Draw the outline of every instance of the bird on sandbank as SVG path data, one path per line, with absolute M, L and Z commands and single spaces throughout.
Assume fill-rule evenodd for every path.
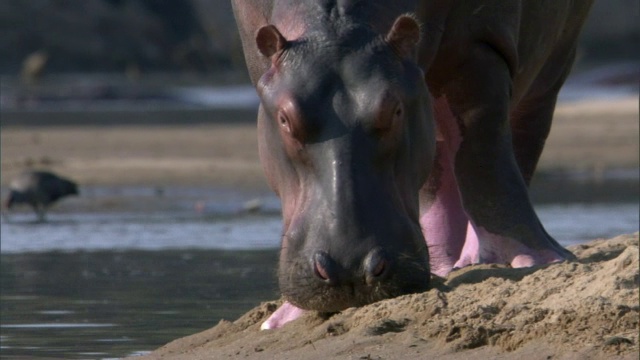
M 49 207 L 60 199 L 69 196 L 79 194 L 77 184 L 71 180 L 57 175 L 51 172 L 43 171 L 30 170 L 21 173 L 11 181 L 9 188 L 10 191 L 5 201 L 4 206 L 7 211 L 19 204 L 25 204 L 31 206 L 38 217 L 39 222 L 45 221 L 46 212 Z

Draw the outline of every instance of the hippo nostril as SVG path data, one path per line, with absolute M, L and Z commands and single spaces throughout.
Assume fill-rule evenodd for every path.
M 327 254 L 323 252 L 319 251 L 314 254 L 313 261 L 313 266 L 314 274 L 319 278 L 324 281 L 330 281 L 331 279 L 330 272 L 331 274 L 331 260 Z
M 316 261 L 314 263 L 314 270 L 315 274 L 323 280 L 328 280 L 329 278 L 329 274 L 328 276 L 327 272 L 323 266 Z
M 374 281 L 379 280 L 387 274 L 389 270 L 390 266 L 388 258 L 381 249 L 373 249 L 368 255 L 365 259 L 364 264 L 364 268 L 365 270 L 367 283 L 371 283 Z
M 386 267 L 386 261 L 383 259 L 382 258 L 371 272 L 371 275 L 375 277 L 382 275 Z

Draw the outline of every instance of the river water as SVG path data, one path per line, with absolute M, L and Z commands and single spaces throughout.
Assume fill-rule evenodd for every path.
M 174 339 L 207 329 L 222 319 L 233 320 L 262 301 L 276 299 L 278 295 L 275 274 L 281 226 L 278 200 L 270 194 L 187 188 L 85 188 L 82 197 L 61 202 L 44 223 L 35 223 L 33 213 L 20 212 L 2 220 L 1 228 L 1 299 L 0 352 L 4 358 L 37 357 L 72 359 L 107 359 L 146 353 Z M 638 231 L 639 214 L 637 179 L 614 182 L 572 181 L 568 183 L 553 179 L 534 184 L 532 191 L 538 213 L 547 230 L 564 245 Z M 549 196 L 548 188 L 566 188 L 555 196 Z

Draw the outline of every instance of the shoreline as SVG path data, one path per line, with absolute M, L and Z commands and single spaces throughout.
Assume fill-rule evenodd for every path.
M 82 185 L 194 185 L 248 189 L 268 190 L 258 155 L 256 130 L 254 112 L 214 111 L 197 110 L 193 113 L 162 112 L 106 113 L 81 113 L 68 125 L 42 125 L 64 117 L 64 113 L 53 113 L 22 114 L 31 118 L 33 126 L 6 125 L 5 113 L 1 114 L 3 120 L 0 133 L 1 157 L 1 185 L 6 186 L 11 178 L 26 168 L 42 168 L 51 170 L 74 179 Z M 551 132 L 538 166 L 539 174 L 577 171 L 597 176 L 613 169 L 637 169 L 639 165 L 638 122 L 638 101 L 636 97 L 612 101 L 587 101 L 562 104 L 558 106 Z M 138 123 L 128 120 L 138 118 Z
M 638 232 L 609 239 L 601 239 L 569 247 L 578 258 L 576 262 L 565 262 L 536 267 L 515 269 L 499 264 L 474 265 L 453 271 L 446 279 L 433 278 L 433 288 L 423 293 L 402 296 L 328 315 L 311 312 L 277 330 L 259 331 L 260 324 L 280 305 L 281 300 L 263 303 L 234 321 L 222 320 L 213 328 L 170 342 L 150 354 L 134 359 L 179 359 L 186 360 L 210 358 L 283 359 L 325 359 L 329 358 L 388 359 L 394 358 L 413 359 L 432 358 L 458 360 L 473 358 L 511 359 L 636 359 L 638 351 Z

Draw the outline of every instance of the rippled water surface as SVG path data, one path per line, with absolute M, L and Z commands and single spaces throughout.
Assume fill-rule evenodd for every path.
M 112 358 L 145 353 L 174 339 L 201 331 L 214 325 L 223 318 L 233 320 L 261 301 L 278 298 L 273 273 L 278 253 L 274 250 L 252 251 L 198 250 L 160 250 L 156 251 L 97 251 L 51 252 L 1 255 L 1 352 L 3 359 L 24 356 L 69 359 L 93 359 Z
M 4 357 L 42 357 L 68 359 L 104 359 L 146 353 L 174 339 L 210 328 L 221 319 L 233 320 L 262 301 L 278 298 L 275 272 L 281 227 L 278 200 L 270 194 L 252 194 L 202 189 L 90 188 L 84 189 L 82 198 L 65 201 L 53 210 L 45 223 L 35 223 L 33 213 L 20 212 L 2 220 L 0 230 L 1 240 L 0 298 L 1 302 L 0 351 Z M 628 182 L 597 186 L 580 182 L 541 184 L 533 187 L 533 196 L 539 216 L 549 232 L 564 245 L 638 231 L 639 214 L 637 179 Z M 565 188 L 560 195 L 549 195 L 549 189 Z

